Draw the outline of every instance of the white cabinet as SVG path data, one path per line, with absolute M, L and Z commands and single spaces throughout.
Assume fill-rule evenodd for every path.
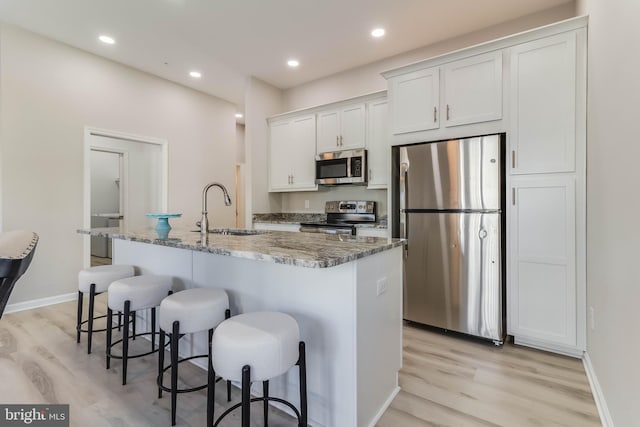
M 365 120 L 366 108 L 364 103 L 344 106 L 338 109 L 319 112 L 317 115 L 317 153 L 346 150 L 347 149 L 365 148 Z
M 315 183 L 315 136 L 316 130 L 315 115 L 304 115 L 270 122 L 269 159 L 269 191 L 273 192 L 290 191 L 313 191 L 318 189 Z
M 577 299 L 576 262 L 576 206 L 575 179 L 573 175 L 515 177 L 511 182 L 509 214 L 511 219 L 509 232 L 510 331 L 518 339 L 532 339 L 541 342 L 573 347 L 577 345 L 576 303 Z
M 442 67 L 443 71 L 443 90 L 444 94 L 442 110 L 444 114 L 444 124 L 448 127 L 502 119 L 502 51 L 497 51 L 486 54 L 478 55 L 446 64 Z
M 502 119 L 502 50 L 473 56 L 444 64 L 439 67 L 432 67 L 397 75 L 390 78 L 389 87 L 391 104 L 392 130 L 393 135 L 438 129 L 442 124 L 449 127 Z
M 382 228 L 360 227 L 358 227 L 356 232 L 358 237 L 372 237 L 387 238 L 389 237 L 389 233 L 388 229 Z
M 299 232 L 300 224 L 290 223 L 254 223 L 254 229 L 259 230 L 274 231 L 278 231 Z
M 510 166 L 512 174 L 523 174 L 561 172 L 571 172 L 575 170 L 576 110 L 576 32 L 570 32 L 529 42 L 513 47 L 511 51 L 510 120 Z
M 367 103 L 367 136 L 368 168 L 368 189 L 383 189 L 387 188 L 390 177 L 390 173 L 391 153 L 389 140 L 388 113 L 388 103 L 387 98 Z
M 439 128 L 439 116 L 438 112 L 439 102 L 439 67 L 415 71 L 392 78 L 389 82 L 389 91 L 391 103 L 391 125 L 393 134 L 399 134 Z

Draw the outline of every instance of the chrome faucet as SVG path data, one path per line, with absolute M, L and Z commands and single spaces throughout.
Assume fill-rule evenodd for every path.
M 228 192 L 224 185 L 217 183 L 210 183 L 205 186 L 203 190 L 202 201 L 202 217 L 200 223 L 200 228 L 201 236 L 206 237 L 208 232 L 209 226 L 207 215 L 207 193 L 210 188 L 214 186 L 219 187 L 222 191 L 224 196 L 225 206 L 231 206 L 232 202 Z

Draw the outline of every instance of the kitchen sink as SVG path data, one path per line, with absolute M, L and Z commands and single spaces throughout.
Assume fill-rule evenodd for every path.
M 260 234 L 264 234 L 266 231 L 261 230 L 249 229 L 220 228 L 215 229 L 209 229 L 208 232 L 210 234 L 231 235 L 236 236 L 247 236 Z M 194 232 L 200 232 L 200 230 L 191 230 Z

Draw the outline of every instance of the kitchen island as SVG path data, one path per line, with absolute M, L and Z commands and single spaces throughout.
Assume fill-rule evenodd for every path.
M 300 325 L 301 340 L 306 341 L 309 424 L 316 426 L 373 426 L 398 391 L 397 376 L 402 360 L 402 241 L 397 239 L 283 232 L 236 231 L 240 234 L 209 233 L 203 242 L 199 232 L 172 230 L 167 238 L 159 238 L 154 230 L 131 232 L 114 229 L 79 230 L 81 233 L 113 238 L 113 263 L 135 265 L 141 274 L 166 274 L 174 276 L 178 287 L 215 287 L 225 289 L 229 295 L 232 315 L 263 310 L 275 310 L 291 314 Z M 273 396 L 280 396 L 298 405 L 298 373 L 293 370 L 270 382 Z M 206 334 L 195 334 L 180 341 L 182 356 L 206 353 Z M 259 396 L 261 387 L 255 387 L 254 393 Z

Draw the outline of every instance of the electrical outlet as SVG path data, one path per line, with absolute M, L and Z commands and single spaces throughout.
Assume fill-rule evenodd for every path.
M 386 292 L 387 288 L 387 278 L 385 277 L 382 278 L 377 280 L 377 294 L 375 295 L 379 296 Z
M 593 306 L 590 306 L 589 309 L 589 315 L 590 327 L 593 332 L 595 329 L 595 311 Z
M 308 209 L 310 206 L 310 202 L 309 200 L 305 200 L 304 205 L 305 209 Z

